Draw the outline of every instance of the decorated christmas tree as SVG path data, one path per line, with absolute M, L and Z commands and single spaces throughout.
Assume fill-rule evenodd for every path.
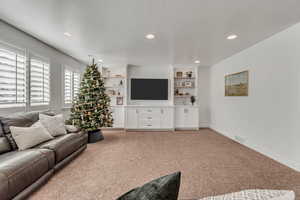
M 93 60 L 93 64 L 87 66 L 80 85 L 80 91 L 74 101 L 71 109 L 71 113 L 70 117 L 69 122 L 75 126 L 85 131 L 89 132 L 93 132 L 98 131 L 102 127 L 112 127 L 113 123 L 113 120 L 111 112 L 109 108 L 110 104 L 110 98 L 105 92 L 104 82 L 102 78 L 101 74 L 98 70 L 97 65 Z

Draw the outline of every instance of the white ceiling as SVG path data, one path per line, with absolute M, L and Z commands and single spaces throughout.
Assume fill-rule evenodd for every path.
M 82 61 L 87 62 L 89 53 L 93 55 L 98 59 L 103 59 L 105 63 L 125 62 L 130 64 L 151 66 L 187 64 L 192 66 L 195 60 L 201 60 L 201 65 L 210 66 L 300 21 L 300 0 L 295 0 L 1 0 L 0 9 L 0 18 L 24 31 Z M 226 36 L 233 33 L 239 35 L 238 39 L 232 41 L 226 40 Z M 147 40 L 143 37 L 148 33 L 153 33 L 157 36 L 155 40 Z M 64 32 L 70 32 L 73 36 L 69 38 L 63 35 Z

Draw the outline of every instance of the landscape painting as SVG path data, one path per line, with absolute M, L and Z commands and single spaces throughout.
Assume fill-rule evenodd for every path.
M 228 75 L 225 76 L 225 96 L 248 96 L 248 85 L 249 73 L 248 71 L 244 71 L 242 72 L 236 73 Z

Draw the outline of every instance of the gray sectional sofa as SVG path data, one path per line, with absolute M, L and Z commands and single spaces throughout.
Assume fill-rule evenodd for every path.
M 52 140 L 48 141 L 28 150 L 18 151 L 17 147 L 12 138 L 10 133 L 9 126 L 13 126 L 26 127 L 30 126 L 39 120 L 39 112 L 31 112 L 27 113 L 20 113 L 9 116 L 0 117 L 0 200 L 8 200 L 12 199 L 16 200 L 25 199 L 34 191 L 48 180 L 54 173 L 65 165 L 87 148 L 88 135 L 83 132 L 68 133 L 68 134 L 56 137 Z M 47 114 L 51 115 L 51 113 L 43 113 Z

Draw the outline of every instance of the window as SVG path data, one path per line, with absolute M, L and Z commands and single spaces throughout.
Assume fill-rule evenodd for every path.
M 71 104 L 74 98 L 78 95 L 80 88 L 80 74 L 75 72 L 73 72 L 69 70 L 65 69 L 64 74 L 64 100 L 65 104 Z
M 74 84 L 73 88 L 74 92 L 73 93 L 73 98 L 74 98 L 79 94 L 80 90 L 80 74 L 78 73 L 73 73 L 73 86 Z
M 4 44 L 0 44 L 0 107 L 25 106 L 26 102 L 26 61 L 25 52 L 15 48 L 9 46 Z
M 42 59 L 36 57 L 32 57 L 30 60 L 30 104 L 33 105 L 48 105 L 50 100 L 50 64 Z

